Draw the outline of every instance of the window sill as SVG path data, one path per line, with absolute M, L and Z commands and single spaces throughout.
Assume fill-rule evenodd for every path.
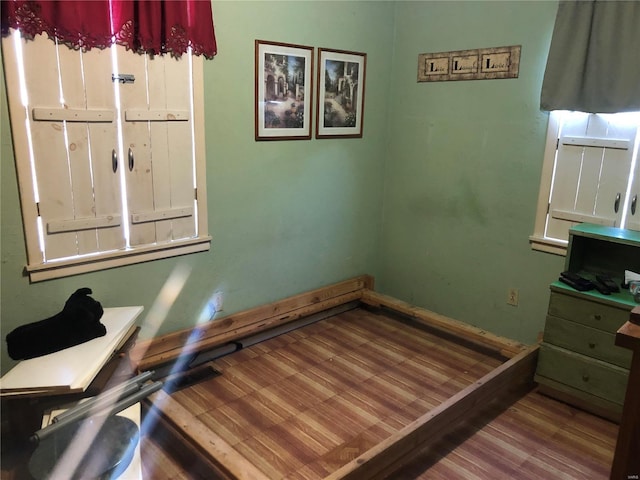
M 57 278 L 69 276 L 117 267 L 200 252 L 210 250 L 211 236 L 204 236 L 191 239 L 178 241 L 167 244 L 158 244 L 99 254 L 94 256 L 79 257 L 60 261 L 54 261 L 36 265 L 27 265 L 26 271 L 32 283 Z
M 535 250 L 562 256 L 566 256 L 568 243 L 567 241 L 552 239 L 533 235 L 529 237 L 529 239 L 532 249 Z

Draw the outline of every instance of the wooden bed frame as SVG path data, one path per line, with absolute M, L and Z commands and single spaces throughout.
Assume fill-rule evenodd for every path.
M 305 318 L 327 318 L 338 312 L 361 306 L 401 316 L 445 337 L 454 338 L 507 359 L 501 365 L 457 394 L 329 475 L 324 480 L 381 478 L 398 468 L 415 452 L 441 437 L 492 401 L 524 388 L 531 388 L 537 360 L 538 345 L 530 346 L 492 334 L 483 330 L 373 291 L 373 277 L 364 275 L 352 279 L 234 314 L 200 325 L 195 329 L 186 329 L 139 343 L 132 352 L 132 358 L 137 364 L 140 371 L 151 370 L 161 366 L 174 363 L 183 355 L 196 355 Z M 188 449 L 209 466 L 220 478 L 239 479 L 267 479 L 265 475 L 163 390 L 146 400 L 146 415 L 163 428 L 164 435 Z

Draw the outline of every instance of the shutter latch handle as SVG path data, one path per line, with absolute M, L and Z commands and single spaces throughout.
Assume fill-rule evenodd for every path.
M 118 166 L 118 161 L 117 154 L 115 149 L 113 149 L 112 152 L 112 169 L 113 173 L 116 173 Z

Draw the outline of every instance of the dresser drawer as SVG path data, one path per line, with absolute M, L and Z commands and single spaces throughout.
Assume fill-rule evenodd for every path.
M 538 376 L 545 377 L 620 405 L 624 403 L 628 374 L 628 370 L 561 348 L 543 343 L 540 348 L 537 372 Z
M 552 291 L 550 297 L 548 315 L 565 319 L 614 334 L 628 319 L 631 308 L 618 308 L 608 305 L 603 304 L 583 298 L 579 298 Z
M 628 369 L 631 363 L 632 351 L 615 345 L 615 335 L 601 330 L 560 318 L 548 316 L 546 320 L 544 335 L 544 342 L 557 346 Z

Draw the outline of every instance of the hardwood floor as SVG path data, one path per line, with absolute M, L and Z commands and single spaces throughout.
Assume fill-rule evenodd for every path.
M 616 424 L 561 403 L 532 391 L 509 406 L 495 405 L 479 417 L 470 421 L 426 451 L 419 453 L 412 462 L 389 476 L 389 480 L 449 480 L 502 479 L 589 480 L 608 479 L 618 428 Z M 208 469 L 195 458 L 175 458 L 176 450 L 169 448 L 153 436 L 144 436 L 142 442 L 143 480 L 212 480 Z
M 502 360 L 374 313 L 359 309 L 350 311 L 249 347 L 212 362 L 222 375 L 172 394 L 181 405 L 270 478 L 321 479 L 500 365 Z M 535 393 L 529 393 L 509 406 L 492 405 L 480 416 L 472 419 L 387 478 L 398 479 L 452 479 L 607 478 L 615 444 L 617 426 Z M 178 450 L 152 435 L 143 438 L 142 456 L 145 479 L 212 478 L 194 456 L 171 457 Z
M 610 421 L 594 416 L 532 391 L 510 405 L 495 405 L 476 418 L 472 419 L 426 451 L 420 452 L 410 464 L 397 471 L 390 479 L 462 479 L 466 480 L 527 479 L 587 479 L 591 480 L 608 479 L 618 430 L 618 426 Z
M 502 361 L 377 314 L 362 310 L 352 310 L 266 341 L 217 360 L 214 365 L 223 375 L 176 393 L 172 396 L 208 427 L 270 478 L 308 479 L 326 476 L 500 365 Z
M 214 480 L 216 477 L 211 474 L 211 470 L 194 456 L 185 455 L 182 450 L 173 448 L 152 434 L 150 435 L 144 435 L 141 439 L 141 453 L 142 475 L 143 480 Z

